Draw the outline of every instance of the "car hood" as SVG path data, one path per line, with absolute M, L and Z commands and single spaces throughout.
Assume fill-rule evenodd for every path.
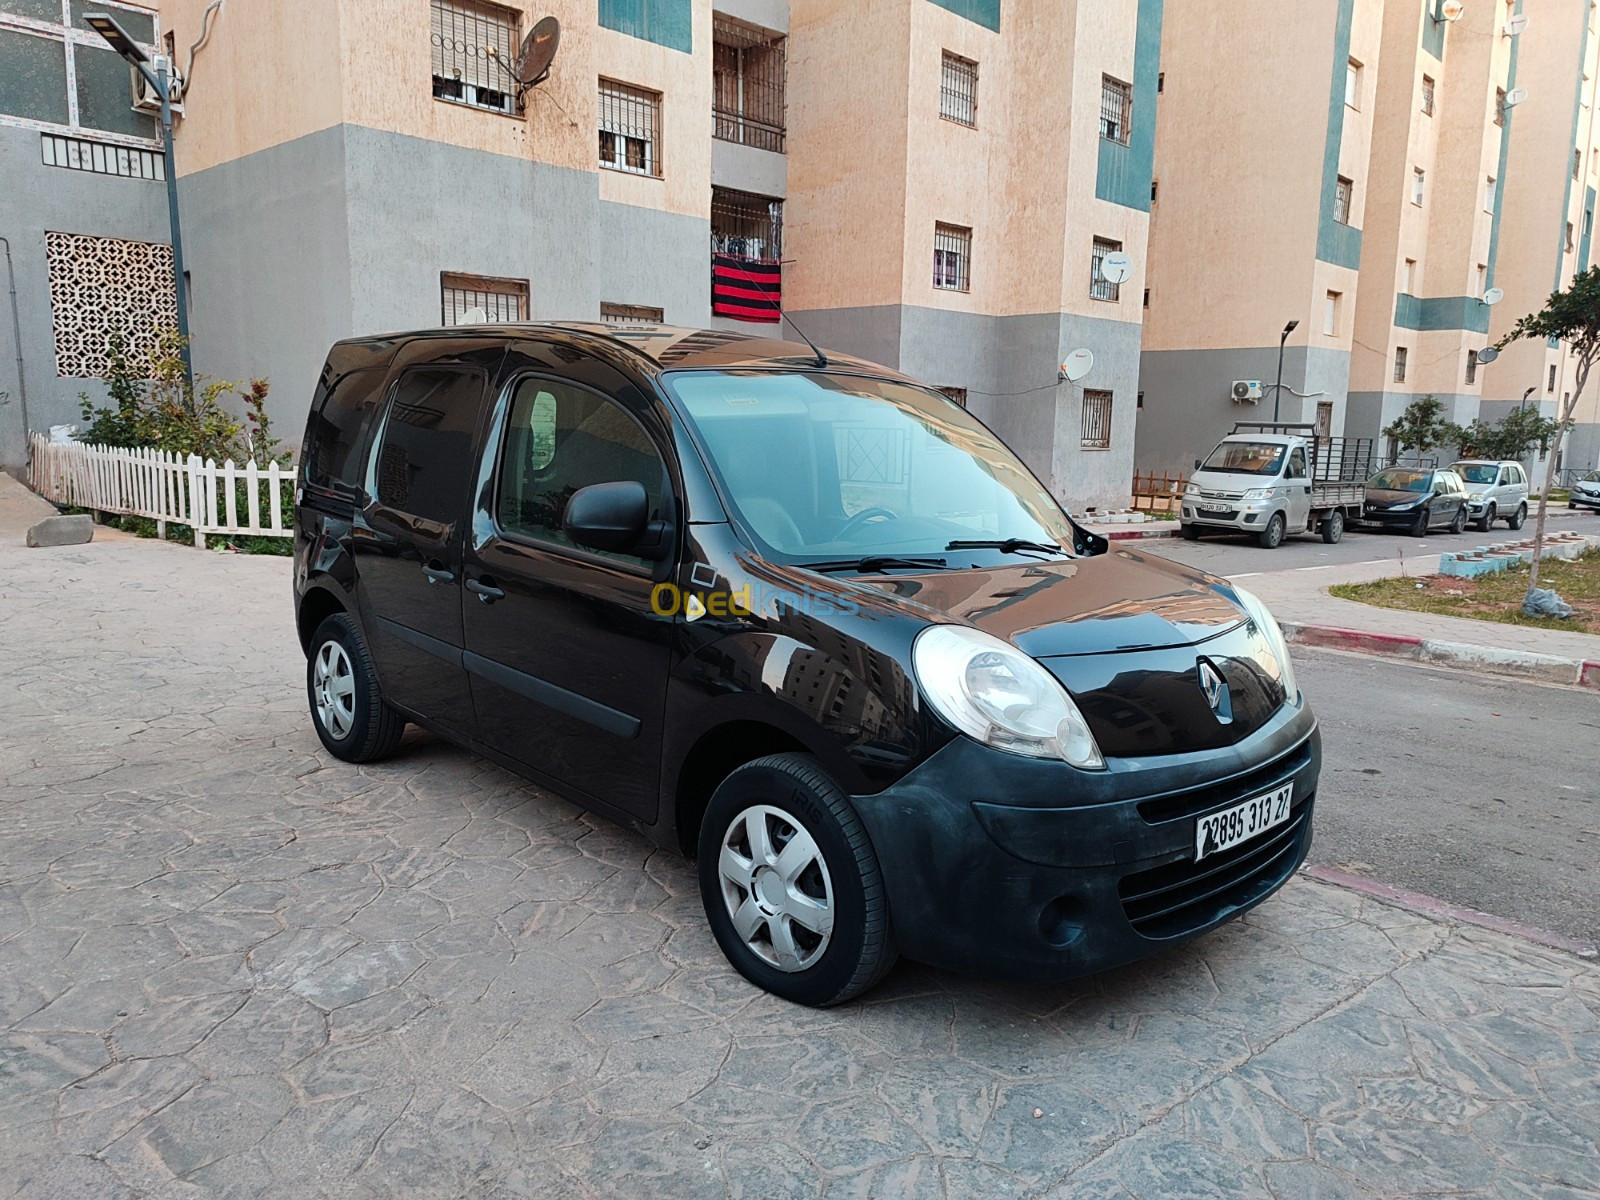
M 1244 623 L 1248 619 L 1223 580 L 1141 552 L 1118 548 L 1099 556 L 1056 562 L 1037 562 L 997 567 L 857 579 L 858 583 L 883 595 L 913 604 L 934 616 L 972 625 L 1011 643 L 1034 658 L 1103 654 L 1193 645 Z
M 1365 494 L 1367 505 L 1380 508 L 1389 508 L 1405 506 L 1426 499 L 1428 494 L 1401 490 L 1368 488 Z
M 1280 480 L 1275 476 L 1212 470 L 1195 470 L 1188 479 L 1189 484 L 1208 492 L 1214 492 L 1236 497 L 1251 489 L 1276 486 Z

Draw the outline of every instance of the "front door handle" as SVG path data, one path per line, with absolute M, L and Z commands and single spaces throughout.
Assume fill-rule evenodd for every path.
M 505 592 L 485 577 L 484 579 L 468 579 L 465 584 L 466 588 L 477 595 L 480 601 L 486 604 L 490 604 L 505 597 Z
M 422 570 L 430 585 L 453 582 L 455 578 L 454 573 L 432 562 L 423 563 Z

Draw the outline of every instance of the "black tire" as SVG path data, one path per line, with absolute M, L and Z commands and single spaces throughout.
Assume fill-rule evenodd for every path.
M 1576 510 L 1579 506 L 1575 503 L 1569 501 L 1568 506 L 1567 506 L 1569 510 Z
M 1480 532 L 1488 532 L 1496 519 L 1496 509 L 1494 504 L 1490 503 L 1485 509 L 1483 516 L 1477 521 L 1477 527 Z
M 393 752 L 404 734 L 407 721 L 383 700 L 369 650 L 359 629 L 347 614 L 339 613 L 327 618 L 319 625 L 311 640 L 307 664 L 307 695 L 313 723 L 320 740 L 330 753 L 344 761 L 362 763 L 378 760 Z M 319 709 L 318 661 L 330 645 L 338 647 L 349 667 L 353 711 L 347 729 L 330 728 Z
M 880 981 L 897 959 L 882 874 L 872 844 L 848 797 L 809 754 L 787 753 L 760 758 L 733 771 L 716 790 L 703 818 L 698 841 L 698 872 L 703 904 L 713 935 L 731 964 L 750 982 L 793 1003 L 825 1008 L 848 1001 Z M 740 818 L 758 806 L 772 811 L 771 823 L 761 819 L 776 843 L 784 825 L 810 835 L 832 888 L 833 927 L 825 943 L 817 941 L 809 948 L 818 955 L 814 963 L 796 970 L 781 970 L 751 947 L 737 931 L 725 895 L 721 868 L 723 844 L 746 826 Z M 756 890 L 728 881 L 732 896 L 753 899 Z M 789 922 L 790 937 L 813 936 L 796 922 Z M 758 857 L 744 838 L 751 862 Z M 763 921 L 771 946 L 771 923 Z
M 1448 532 L 1453 535 L 1459 535 L 1464 531 L 1466 523 L 1466 510 L 1464 505 L 1458 508 L 1448 528 Z
M 1188 541 L 1197 541 L 1200 537 L 1200 532 L 1198 526 L 1192 523 L 1181 523 L 1179 532 L 1182 539 Z
M 1286 521 L 1283 513 L 1274 513 L 1266 526 L 1257 536 L 1258 543 L 1262 548 L 1271 549 L 1277 548 L 1283 540 L 1286 527 Z
M 1327 515 L 1320 524 L 1320 534 L 1323 541 L 1328 544 L 1336 544 L 1341 541 L 1345 527 L 1345 521 L 1342 511 L 1334 510 Z
M 1417 514 L 1416 518 L 1407 529 L 1408 535 L 1415 538 L 1422 538 L 1427 535 L 1431 521 L 1431 515 L 1426 508 Z
M 1507 519 L 1508 528 L 1512 530 L 1520 530 L 1525 523 L 1528 510 L 1527 504 L 1524 501 L 1518 508 L 1513 516 Z

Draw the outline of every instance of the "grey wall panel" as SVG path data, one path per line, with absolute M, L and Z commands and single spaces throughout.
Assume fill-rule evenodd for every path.
M 820 347 L 854 355 L 889 366 L 897 366 L 900 360 L 901 334 L 901 310 L 899 306 L 888 305 L 843 309 L 813 310 L 792 310 L 787 315 Z M 784 323 L 785 336 L 792 336 L 792 325 Z
M 781 199 L 787 197 L 788 161 L 786 155 L 715 138 L 712 143 L 712 181 L 713 185 Z
M 584 319 L 597 319 L 601 302 L 643 304 L 662 308 L 667 323 L 699 327 L 709 324 L 711 282 L 709 220 L 601 201 L 587 225 L 593 232 L 593 264 L 588 285 L 595 295 Z M 738 323 L 737 327 L 764 335 L 769 327 Z

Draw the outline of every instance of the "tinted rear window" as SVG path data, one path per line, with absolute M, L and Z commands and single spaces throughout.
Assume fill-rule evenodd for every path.
M 326 487 L 336 482 L 355 485 L 360 476 L 360 453 L 368 421 L 377 408 L 385 373 L 382 368 L 365 368 L 350 372 L 335 381 L 330 391 L 326 382 L 320 383 L 308 425 L 302 454 L 308 483 Z

